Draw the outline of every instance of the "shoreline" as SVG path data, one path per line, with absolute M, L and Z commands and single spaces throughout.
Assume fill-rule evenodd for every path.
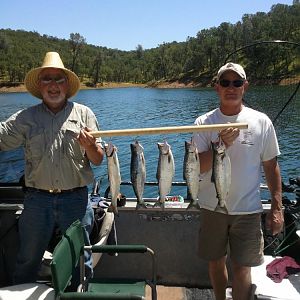
M 122 88 L 138 87 L 147 88 L 170 89 L 198 88 L 209 87 L 213 86 L 211 83 L 203 84 L 193 81 L 183 82 L 177 81 L 160 81 L 144 84 L 139 83 L 117 82 L 106 82 L 100 83 L 93 87 L 86 86 L 85 84 L 81 83 L 80 90 L 99 89 Z M 17 86 L 0 86 L 0 93 L 18 93 L 27 92 L 24 84 L 21 84 Z M 283 79 L 279 82 L 276 83 L 283 86 L 291 84 L 291 79 L 295 83 L 300 80 L 300 75 L 297 76 Z M 260 85 L 262 82 L 252 82 L 252 85 Z M 270 82 L 266 83 L 269 84 Z
M 99 84 L 95 87 L 89 87 L 85 85 L 81 84 L 80 89 L 81 90 L 97 89 L 116 88 L 136 87 L 149 87 L 145 84 L 141 84 L 125 83 L 120 83 L 108 82 L 104 82 L 106 83 Z M 19 93 L 28 92 L 24 84 L 21 84 L 17 86 L 8 87 L 10 86 L 4 86 L 0 87 L 0 93 Z
M 81 83 L 80 90 L 98 89 L 119 88 L 141 87 L 146 88 L 155 88 L 166 89 L 168 88 L 173 89 L 190 88 L 194 88 L 201 87 L 201 85 L 190 82 L 186 84 L 177 81 L 173 82 L 168 82 L 162 81 L 155 84 L 126 83 L 126 82 L 117 83 L 115 82 L 106 82 L 99 84 L 98 83 L 96 87 L 89 87 Z M 26 88 L 24 84 L 21 84 L 17 86 L 4 86 L 0 87 L 0 94 L 3 93 L 18 93 L 27 92 Z

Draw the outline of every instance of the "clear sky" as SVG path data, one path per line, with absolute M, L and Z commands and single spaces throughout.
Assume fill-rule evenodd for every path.
M 61 38 L 69 39 L 71 33 L 78 33 L 83 36 L 88 44 L 123 50 L 134 50 L 139 43 L 145 49 L 154 48 L 163 43 L 175 41 L 180 42 L 185 41 L 188 36 L 195 37 L 200 30 L 218 26 L 223 22 L 235 23 L 241 21 L 243 14 L 254 14 L 258 12 L 269 12 L 272 5 L 280 3 L 292 5 L 292 0 L 189 0 L 58 0 L 18 0 L 2 0 L 0 4 L 0 29 L 22 29 L 28 31 L 35 31 L 41 34 L 45 34 Z

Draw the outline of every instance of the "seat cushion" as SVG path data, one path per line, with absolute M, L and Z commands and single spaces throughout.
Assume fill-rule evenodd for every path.
M 102 280 L 93 279 L 89 281 L 88 291 L 94 293 L 98 292 L 102 293 L 129 294 L 141 296 L 145 296 L 146 282 L 144 281 L 126 280 L 124 279 Z
M 0 288 L 0 299 L 3 300 L 26 300 L 24 299 L 31 300 L 54 300 L 55 298 L 55 294 L 54 289 L 45 284 L 33 283 L 28 283 L 24 284 L 16 285 Z

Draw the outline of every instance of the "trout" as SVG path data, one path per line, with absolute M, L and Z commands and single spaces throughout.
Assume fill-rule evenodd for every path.
M 220 207 L 226 207 L 226 201 L 228 198 L 231 182 L 231 163 L 225 145 L 221 139 L 216 143 L 212 143 L 213 155 L 212 177 L 211 180 L 214 183 L 216 191 L 216 195 L 218 199 L 218 203 Z
M 111 200 L 111 204 L 109 208 L 108 207 L 108 211 L 113 212 L 118 215 L 117 203 L 120 193 L 120 189 L 121 179 L 119 163 L 117 153 L 117 149 L 111 142 L 107 145 L 105 145 L 105 151 L 107 159 L 108 177 L 110 185 Z
M 183 170 L 183 177 L 186 182 L 188 191 L 188 195 L 190 196 L 191 200 L 187 208 L 188 209 L 195 208 L 200 209 L 200 207 L 198 201 L 197 202 L 198 196 L 200 177 L 200 161 L 197 148 L 194 142 L 187 142 L 186 140 L 185 145 L 185 150 Z
M 158 181 L 159 192 L 159 196 L 158 200 L 155 204 L 154 207 L 159 207 L 164 208 L 165 201 L 166 197 L 170 192 L 171 191 L 172 183 L 175 172 L 175 167 L 174 160 L 170 145 L 165 141 L 164 143 L 157 143 L 159 151 L 159 156 L 156 177 Z
M 131 161 L 130 170 L 132 186 L 137 199 L 137 204 L 136 209 L 141 208 L 141 207 L 146 208 L 143 198 L 144 187 L 146 179 L 146 168 L 144 154 L 144 149 L 141 144 L 137 141 L 133 144 L 130 144 L 131 150 Z

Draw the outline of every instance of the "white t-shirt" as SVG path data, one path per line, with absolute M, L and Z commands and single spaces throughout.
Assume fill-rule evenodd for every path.
M 227 116 L 222 113 L 219 108 L 209 112 L 197 118 L 195 122 L 196 125 L 207 124 L 242 123 L 248 123 L 248 129 L 241 129 L 239 137 L 235 140 L 234 144 L 227 149 L 231 162 L 231 184 L 228 198 L 226 205 L 229 214 L 246 214 L 260 212 L 262 211 L 262 207 L 260 195 L 260 187 L 262 171 L 262 166 L 261 162 L 270 160 L 280 154 L 278 143 L 275 131 L 271 121 L 266 115 L 250 108 L 243 106 L 241 112 L 237 115 L 231 116 Z M 215 210 L 218 203 L 215 187 L 211 180 L 212 170 L 202 174 L 202 180 L 200 183 L 200 189 L 198 197 L 201 207 L 211 210 Z M 208 132 L 201 132 L 194 134 L 193 138 L 198 148 L 199 153 L 210 149 L 211 143 L 218 139 L 218 132 L 214 131 Z

